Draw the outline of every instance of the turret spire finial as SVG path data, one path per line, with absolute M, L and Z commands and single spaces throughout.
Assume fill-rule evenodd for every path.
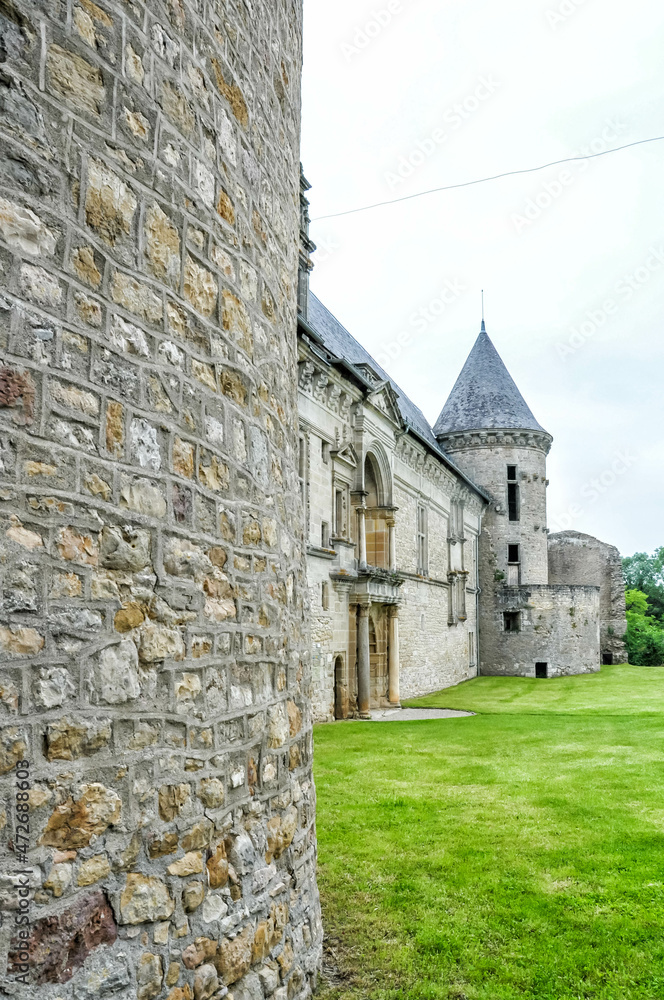
M 484 289 L 481 293 L 482 301 L 482 317 L 481 332 L 486 333 L 485 321 L 484 310 Z

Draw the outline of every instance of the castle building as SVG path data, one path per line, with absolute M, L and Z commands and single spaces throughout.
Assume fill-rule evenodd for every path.
M 485 324 L 433 429 L 399 386 L 307 288 L 314 247 L 308 237 L 307 184 L 303 178 L 299 332 L 299 476 L 305 516 L 313 650 L 314 718 L 320 721 L 367 715 L 374 709 L 398 705 L 401 697 L 412 697 L 447 687 L 480 674 L 544 678 L 597 671 L 604 663 L 624 661 L 625 608 L 619 553 L 586 535 L 584 544 L 558 534 L 550 539 L 547 524 L 547 458 L 553 438 L 535 419 L 486 332 Z

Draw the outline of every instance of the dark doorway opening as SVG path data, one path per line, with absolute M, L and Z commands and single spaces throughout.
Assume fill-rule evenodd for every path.
M 604 653 L 602 656 L 602 665 L 613 665 L 613 654 L 609 653 Z
M 334 686 L 335 700 L 335 717 L 337 720 L 346 718 L 348 714 L 348 692 L 345 684 L 344 667 L 344 662 L 343 657 L 339 655 L 335 661 L 335 682 Z
M 548 678 L 548 663 L 540 662 L 536 664 L 536 678 L 540 679 L 544 679 Z

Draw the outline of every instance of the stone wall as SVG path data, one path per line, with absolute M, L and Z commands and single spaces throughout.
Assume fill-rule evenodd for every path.
M 567 582 L 600 586 L 600 641 L 602 660 L 606 663 L 623 663 L 627 661 L 627 653 L 624 638 L 627 628 L 624 578 L 621 557 L 617 548 L 588 535 L 573 531 L 567 531 L 550 535 L 548 549 L 550 582 L 555 584 Z
M 99 0 L 7 2 L 0 11 L 0 271 L 0 583 L 2 587 L 0 709 L 2 963 L 7 991 L 16 996 L 191 1000 L 215 998 L 290 1000 L 310 995 L 320 957 L 321 931 L 316 884 L 310 693 L 302 521 L 296 470 L 296 284 L 299 220 L 299 106 L 302 7 L 298 0 L 228 0 L 222 5 Z M 25 858 L 14 806 L 16 763 L 29 760 L 29 847 Z
M 494 609 L 483 606 L 480 631 L 481 674 L 536 677 L 536 663 L 546 663 L 548 677 L 595 672 L 600 669 L 599 638 L 599 588 L 590 586 L 535 585 L 519 587 L 503 587 L 496 590 Z M 505 632 L 503 616 L 507 612 L 520 612 L 520 631 Z
M 541 584 L 548 583 L 547 536 L 547 493 L 546 458 L 552 438 L 544 434 L 496 431 L 481 437 L 470 434 L 449 435 L 442 441 L 461 470 L 484 489 L 494 501 L 483 517 L 480 576 L 484 595 L 491 586 L 496 575 L 500 577 L 498 583 L 507 578 L 508 544 L 519 544 L 521 559 L 521 578 L 523 582 Z M 510 521 L 508 514 L 507 465 L 517 466 L 520 505 L 518 521 Z
M 400 610 L 401 666 L 402 698 L 413 698 L 452 686 L 474 677 L 478 671 L 475 661 L 471 662 L 469 647 L 469 633 L 476 634 L 476 599 L 474 593 L 467 593 L 467 622 L 453 626 L 448 625 L 448 587 L 423 581 L 407 580 L 403 587 L 403 604 Z
M 599 587 L 594 581 L 565 576 L 549 581 L 549 556 L 547 518 L 547 487 L 546 460 L 552 438 L 544 432 L 522 431 L 517 429 L 449 434 L 442 439 L 461 469 L 486 490 L 492 501 L 483 518 L 479 546 L 479 628 L 480 674 L 536 677 L 536 664 L 545 664 L 548 677 L 597 671 L 600 664 L 599 631 Z M 509 520 L 507 466 L 516 466 L 519 495 L 519 519 Z M 520 565 L 509 565 L 510 545 L 519 545 Z M 517 631 L 507 631 L 506 614 L 515 613 Z M 576 583 L 590 586 L 569 586 Z

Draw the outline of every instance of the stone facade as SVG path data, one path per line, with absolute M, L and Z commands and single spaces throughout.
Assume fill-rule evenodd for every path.
M 467 680 L 477 674 L 478 541 L 486 495 L 456 468 L 438 444 L 422 413 L 307 288 L 313 247 L 308 238 L 307 182 L 302 179 L 299 357 L 300 485 L 305 511 L 313 650 L 313 713 L 318 722 L 366 714 L 372 709 L 399 704 L 400 697 L 413 697 Z
M 619 664 L 627 662 L 627 652 L 624 638 L 627 628 L 624 575 L 620 553 L 616 547 L 602 542 L 591 536 L 573 531 L 567 531 L 550 535 L 548 547 L 549 575 L 551 583 L 558 583 L 561 579 L 600 587 L 600 645 L 603 664 Z
M 218 999 L 230 990 L 235 1000 L 293 1000 L 311 995 L 321 954 L 321 926 L 315 878 L 314 795 L 303 517 L 297 481 L 296 342 L 301 6 L 296 0 L 228 0 L 222 5 L 74 0 L 68 4 L 9 0 L 1 10 L 0 319 L 0 693 L 1 959 L 8 996 Z M 17 762 L 29 761 L 30 788 L 16 793 Z
M 309 331 L 300 330 L 300 429 L 302 464 L 301 486 L 305 500 L 313 654 L 314 717 L 321 722 L 360 714 L 360 631 L 363 619 L 368 634 L 369 708 L 381 708 L 476 676 L 477 541 L 484 498 L 430 445 L 407 433 L 390 400 L 390 387 L 380 377 L 381 390 L 354 380 L 314 338 L 319 304 L 310 313 Z M 418 518 L 425 517 L 423 563 L 418 548 Z M 347 396 L 348 405 L 339 407 L 336 400 Z

